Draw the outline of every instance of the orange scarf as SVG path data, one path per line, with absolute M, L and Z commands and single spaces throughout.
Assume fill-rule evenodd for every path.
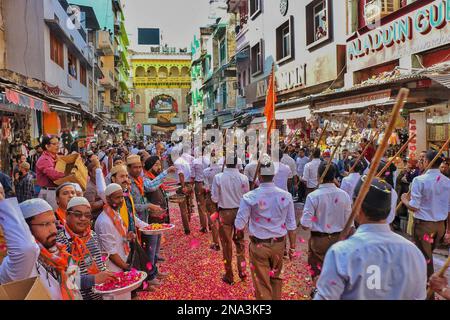
M 52 253 L 43 246 L 38 241 L 38 245 L 40 246 L 40 258 L 42 262 L 51 267 L 55 269 L 60 275 L 60 286 L 62 298 L 64 300 L 77 300 L 77 298 L 73 291 L 68 288 L 68 277 L 66 271 L 69 265 L 69 261 L 70 255 L 66 250 L 66 246 L 58 243 L 56 245 L 58 250 L 56 253 Z
M 105 212 L 112 221 L 116 229 L 122 237 L 123 239 L 123 245 L 126 256 L 130 253 L 130 248 L 128 243 L 127 234 L 127 229 L 124 224 L 123 220 L 120 217 L 110 206 L 110 205 L 106 204 L 104 207 Z
M 143 177 L 139 176 L 138 178 L 133 178 L 139 190 L 141 195 L 144 195 L 144 182 Z
M 62 223 L 60 224 L 64 226 L 66 223 L 66 211 L 65 211 L 58 207 L 56 211 L 56 215 L 58 219 L 58 220 Z
M 90 226 L 82 237 L 76 235 L 66 224 L 65 229 L 71 237 L 72 241 L 71 251 L 72 257 L 77 263 L 79 265 L 84 261 L 86 256 L 89 255 L 91 258 L 91 266 L 86 265 L 87 270 L 88 274 L 93 275 L 98 274 L 100 271 L 95 261 L 87 247 L 87 243 L 91 237 L 91 230 Z

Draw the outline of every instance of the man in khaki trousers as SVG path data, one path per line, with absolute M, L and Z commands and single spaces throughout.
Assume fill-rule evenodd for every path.
M 264 155 L 261 159 L 261 168 L 259 175 L 260 187 L 244 195 L 239 208 L 235 222 L 235 227 L 241 235 L 247 223 L 251 241 L 249 250 L 250 256 L 250 267 L 257 300 L 281 300 L 282 283 L 281 274 L 283 264 L 283 257 L 288 234 L 290 246 L 289 256 L 292 260 L 296 244 L 296 223 L 293 199 L 291 194 L 275 186 L 273 179 L 276 172 L 276 164 L 272 163 L 268 155 Z
M 214 178 L 211 191 L 211 198 L 213 202 L 218 204 L 219 212 L 219 234 L 222 246 L 226 274 L 221 279 L 226 283 L 232 285 L 234 281 L 232 266 L 232 260 L 233 254 L 232 245 L 234 241 L 236 247 L 237 263 L 237 268 L 239 273 L 239 277 L 243 280 L 247 277 L 244 271 L 245 263 L 245 247 L 244 238 L 242 233 L 236 233 L 234 225 L 240 202 L 244 194 L 249 191 L 249 182 L 247 177 L 239 172 L 237 168 L 237 157 L 235 156 L 232 164 L 227 164 L 223 173 L 217 174 Z

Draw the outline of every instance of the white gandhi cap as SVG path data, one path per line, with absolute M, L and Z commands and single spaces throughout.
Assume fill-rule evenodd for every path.
M 87 205 L 85 206 L 91 207 L 91 206 L 87 199 L 83 197 L 75 197 L 69 200 L 67 207 L 67 210 L 76 206 L 83 205 Z
M 53 211 L 52 207 L 45 200 L 38 198 L 33 199 L 27 200 L 19 204 L 19 206 L 25 219 L 27 219 L 43 213 L 49 211 Z
M 109 185 L 108 185 L 105 190 L 105 195 L 108 196 L 115 192 L 119 191 L 123 191 L 122 187 L 119 184 L 113 183 Z

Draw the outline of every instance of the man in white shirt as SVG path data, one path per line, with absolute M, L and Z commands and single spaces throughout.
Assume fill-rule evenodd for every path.
M 349 195 L 350 199 L 353 199 L 354 195 L 354 191 L 361 177 L 361 174 L 364 169 L 362 164 L 360 160 L 356 165 L 355 166 L 356 158 L 345 162 L 345 171 L 349 172 L 347 176 L 342 179 L 340 187 L 343 190 Z M 355 165 L 354 171 L 350 172 L 350 169 Z
M 289 192 L 293 195 L 294 188 L 292 187 L 297 186 L 298 181 L 296 161 L 290 156 L 288 152 L 288 148 L 283 147 L 279 150 L 282 155 L 280 162 L 285 165 L 288 166 L 291 172 L 290 172 L 287 185 L 288 185 L 287 190 Z M 277 179 L 275 176 L 275 180 Z M 277 185 L 276 181 L 275 184 Z
M 359 224 L 357 231 L 348 239 L 334 244 L 327 252 L 320 277 L 317 283 L 317 293 L 313 299 L 318 300 L 423 300 L 426 296 L 426 262 L 419 250 L 409 241 L 391 231 L 386 221 L 391 208 L 391 186 L 382 180 L 375 178 L 363 203 L 361 210 L 357 214 L 356 219 Z M 364 177 L 363 177 L 357 187 L 356 193 L 359 193 Z
M 208 224 L 205 195 L 204 190 L 204 171 L 209 165 L 209 161 L 208 157 L 203 155 L 204 149 L 202 147 L 202 155 L 193 161 L 193 170 L 191 176 L 194 180 L 194 188 L 197 204 L 198 211 L 199 215 L 201 228 L 200 231 L 202 233 L 208 233 Z
M 445 236 L 450 234 L 450 227 L 448 222 L 450 209 L 450 180 L 440 172 L 439 167 L 443 160 L 439 157 L 432 167 L 425 173 L 413 179 L 411 187 L 411 194 L 409 199 L 406 193 L 402 195 L 401 199 L 404 205 L 410 210 L 414 212 L 414 221 L 413 232 L 414 242 L 424 255 L 427 262 L 427 274 L 429 278 L 434 273 L 433 260 L 433 251 L 443 240 Z M 429 150 L 425 158 L 424 165 L 426 168 L 438 153 L 433 150 Z
M 236 247 L 237 263 L 237 267 L 240 279 L 245 279 L 246 275 L 244 271 L 243 265 L 245 265 L 245 246 L 243 233 L 236 233 L 234 225 L 238 209 L 243 195 L 249 191 L 249 184 L 248 179 L 245 175 L 241 174 L 237 168 L 238 159 L 235 155 L 233 164 L 227 164 L 223 173 L 217 174 L 214 178 L 211 191 L 211 195 L 212 201 L 218 204 L 220 221 L 219 222 L 219 234 L 222 245 L 225 268 L 226 273 L 222 279 L 225 283 L 232 285 L 234 281 L 232 266 L 232 243 L 234 242 Z
M 244 171 L 244 175 L 248 178 L 250 185 L 251 189 L 255 188 L 254 187 L 255 181 L 252 180 L 255 178 L 255 175 L 258 164 L 258 162 L 256 158 L 256 155 L 251 155 L 251 159 L 249 163 L 245 166 Z
M 283 257 L 288 235 L 290 246 L 290 258 L 294 256 L 296 245 L 296 232 L 297 227 L 295 217 L 294 206 L 291 194 L 279 188 L 272 182 L 276 169 L 269 156 L 263 156 L 259 179 L 261 183 L 258 188 L 244 195 L 241 201 L 235 224 L 236 229 L 242 232 L 248 223 L 251 243 L 249 249 L 252 268 L 251 273 L 255 290 L 256 300 L 281 300 L 282 284 L 281 274 L 283 266 Z
M 347 221 L 351 213 L 352 201 L 346 192 L 336 187 L 334 181 L 337 170 L 336 166 L 332 164 L 326 174 L 318 189 L 309 194 L 306 199 L 302 217 L 300 222 L 305 230 L 307 229 L 311 230 L 311 235 L 308 245 L 308 263 L 311 267 L 312 277 L 315 280 L 320 273 L 327 250 L 335 243 L 339 240 L 340 233 L 344 228 Z M 319 175 L 322 175 L 326 168 L 327 162 L 323 161 L 320 165 L 318 171 Z
M 285 153 L 284 155 L 280 149 L 280 162 L 274 164 L 277 170 L 273 180 L 273 183 L 278 187 L 285 191 L 289 192 L 288 185 L 289 187 L 289 181 L 291 181 L 291 183 L 294 176 L 290 167 L 284 163 L 283 164 L 283 159 L 286 155 Z M 287 156 L 291 159 L 289 155 L 287 155 Z
M 321 149 L 317 148 L 313 150 L 312 158 L 313 157 L 312 161 L 306 164 L 304 169 L 304 173 L 302 179 L 306 184 L 306 195 L 307 195 L 315 190 L 318 186 L 318 169 L 321 162 L 320 157 L 320 150 Z
M 220 251 L 219 238 L 218 211 L 217 204 L 212 201 L 211 196 L 211 190 L 213 182 L 215 176 L 221 172 L 221 167 L 217 164 L 217 160 L 214 155 L 211 157 L 210 166 L 204 170 L 204 183 L 205 197 L 206 207 L 208 215 L 208 219 L 209 227 L 212 233 L 212 238 L 213 242 L 209 248 L 216 251 Z
M 106 201 L 107 205 L 97 219 L 95 225 L 95 231 L 99 238 L 99 243 L 103 252 L 108 255 L 108 260 L 106 261 L 106 265 L 109 270 L 116 272 L 126 271 L 130 269 L 130 266 L 127 261 L 130 250 L 129 242 L 136 237 L 135 233 L 127 230 L 127 228 L 119 212 L 120 207 L 124 204 L 124 196 L 122 187 L 114 182 L 106 187 L 105 191 Z M 141 228 L 148 226 L 149 225 L 136 218 L 136 227 Z
M 310 160 L 306 155 L 305 149 L 301 148 L 298 154 L 296 161 L 297 174 L 299 178 L 298 191 L 298 201 L 303 202 L 306 196 L 306 185 L 302 178 L 304 174 L 304 170 L 305 166 Z

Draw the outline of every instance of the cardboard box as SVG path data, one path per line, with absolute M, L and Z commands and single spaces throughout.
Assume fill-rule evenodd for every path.
M 29 279 L 8 283 L 0 286 L 0 300 L 51 300 L 50 294 L 41 282 L 39 277 L 34 277 Z
M 66 182 L 78 183 L 84 191 L 86 190 L 88 175 L 88 171 L 82 160 L 81 156 L 77 153 L 70 155 L 59 157 L 56 163 L 55 170 L 66 174 L 66 177 L 56 180 L 54 184 L 60 185 Z

